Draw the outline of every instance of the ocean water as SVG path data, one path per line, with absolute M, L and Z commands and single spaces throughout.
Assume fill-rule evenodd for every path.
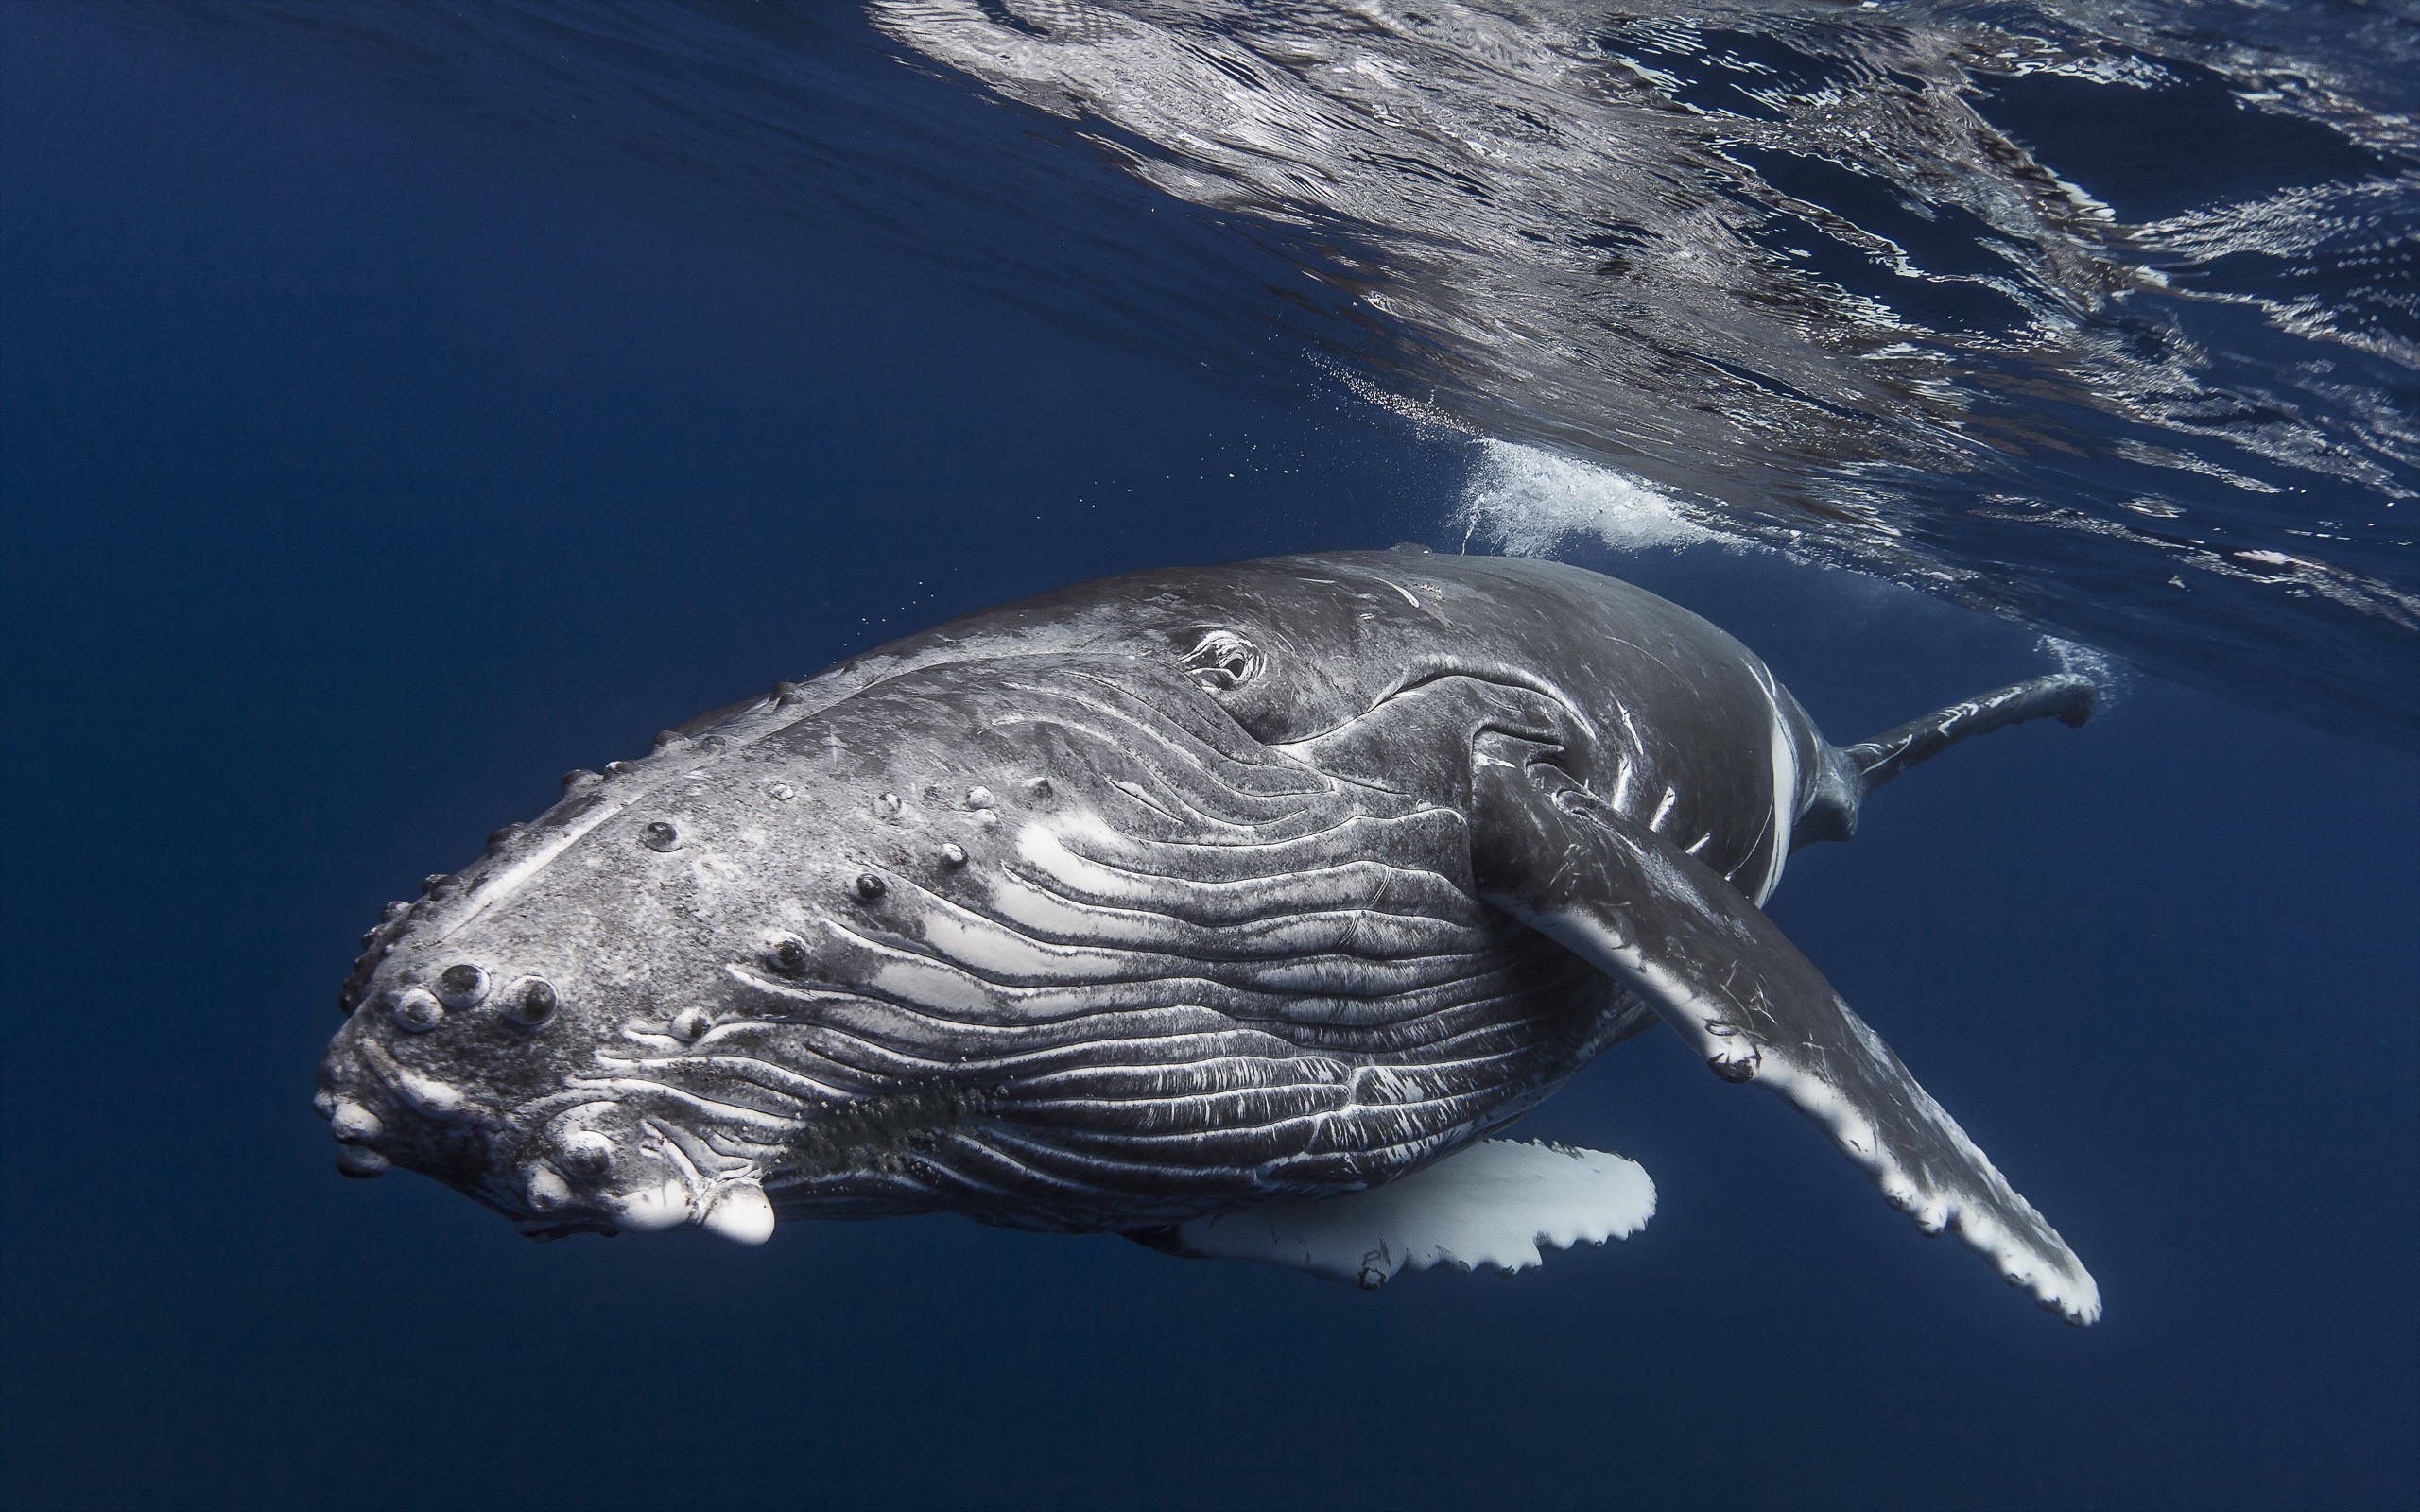
M 0 7 L 0 505 L 11 695 L 2 1500 L 10 1507 L 959 1506 L 2407 1507 L 2420 1503 L 2420 569 L 2419 12 L 2394 4 L 1536 5 L 879 0 L 864 5 Z M 1741 635 L 1838 740 L 2061 662 L 2107 669 L 2112 706 L 2084 730 L 2027 727 L 1959 749 L 1877 796 L 1855 842 L 1802 851 L 1770 910 L 2080 1250 L 2109 1306 L 2090 1331 L 2057 1327 L 1952 1246 L 1925 1243 L 1785 1109 L 1716 1082 L 1661 1032 L 1617 1046 L 1521 1127 L 1640 1160 L 1662 1198 L 1644 1233 L 1512 1280 L 1420 1274 L 1370 1296 L 1283 1272 L 937 1219 L 786 1227 L 754 1251 L 691 1235 L 543 1245 L 420 1177 L 339 1181 L 308 1093 L 355 937 L 387 902 L 552 801 L 555 773 L 641 753 L 655 730 L 958 612 L 1122 569 L 1399 541 L 1552 555 L 1645 582 Z

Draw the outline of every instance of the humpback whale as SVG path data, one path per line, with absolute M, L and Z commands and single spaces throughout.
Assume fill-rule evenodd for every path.
M 1562 564 L 1403 548 L 1118 576 L 959 619 L 659 734 L 648 756 L 571 773 L 554 808 L 493 834 L 482 858 L 388 907 L 346 982 L 317 1098 L 348 1176 L 403 1167 L 439 1177 L 540 1238 L 689 1228 L 761 1242 L 780 1219 L 951 1211 L 1028 1230 L 1121 1233 L 1177 1255 L 1258 1259 L 1374 1287 L 1408 1267 L 1522 1269 L 1547 1248 L 1623 1237 L 1653 1211 L 1652 1181 L 1619 1155 L 1495 1138 L 1605 1047 L 1661 1022 L 1725 1081 L 1770 1091 L 1802 1113 L 1927 1233 L 1954 1233 L 2045 1308 L 2081 1324 L 2099 1316 L 2098 1288 L 2067 1246 L 1762 911 L 1796 845 L 1851 836 L 1869 792 L 1964 737 L 2040 716 L 2083 724 L 2096 697 L 2088 679 L 2048 675 L 1965 701 L 1858 744 L 1835 747 L 1754 654 L 1710 623 L 1632 584 Z

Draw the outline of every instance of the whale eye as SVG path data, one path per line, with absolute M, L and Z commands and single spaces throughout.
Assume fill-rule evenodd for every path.
M 556 1013 L 560 1005 L 556 989 L 544 979 L 528 979 L 510 998 L 505 1009 L 506 1015 L 517 1023 L 533 1027 L 544 1022 Z
M 797 974 L 805 969 L 809 961 L 809 954 L 804 942 L 793 936 L 785 936 L 773 942 L 767 953 L 768 961 L 776 970 L 787 974 Z
M 1264 667 L 1262 654 L 1253 644 L 1232 631 L 1221 629 L 1207 631 L 1184 660 L 1194 680 L 1208 691 L 1224 691 L 1239 687 L 1258 675 Z

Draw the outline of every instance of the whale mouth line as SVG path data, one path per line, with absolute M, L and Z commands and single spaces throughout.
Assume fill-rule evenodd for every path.
M 458 1125 L 493 1121 L 495 1110 L 482 1101 L 467 1096 L 458 1087 L 403 1065 L 385 1045 L 367 1038 L 359 1043 L 360 1062 L 367 1067 L 381 1091 L 421 1114 L 439 1123 Z

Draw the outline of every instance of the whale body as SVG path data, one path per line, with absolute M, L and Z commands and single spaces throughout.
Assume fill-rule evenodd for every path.
M 1565 565 L 1395 549 L 1126 575 L 969 616 L 662 733 L 647 758 L 571 774 L 555 808 L 493 836 L 485 857 L 388 909 L 347 981 L 318 1097 L 350 1176 L 400 1166 L 438 1177 L 542 1238 L 696 1227 L 752 1242 L 782 1219 L 948 1211 L 1029 1230 L 1121 1232 L 1173 1253 L 1267 1260 L 1374 1286 L 1409 1264 L 1521 1268 L 1549 1246 L 1621 1237 L 1653 1211 L 1652 1183 L 1620 1157 L 1492 1139 L 1605 1047 L 1660 1022 L 1684 1036 L 1719 1076 L 1783 1096 L 1928 1232 L 1955 1232 L 2044 1306 L 2077 1323 L 2099 1315 L 2098 1289 L 2066 1246 L 1761 911 L 1795 845 L 1853 834 L 1865 793 L 1960 738 L 2026 718 L 2087 718 L 2094 688 L 2074 675 L 2017 683 L 1848 747 L 1833 747 L 1755 656 L 1713 625 L 1631 584 Z

